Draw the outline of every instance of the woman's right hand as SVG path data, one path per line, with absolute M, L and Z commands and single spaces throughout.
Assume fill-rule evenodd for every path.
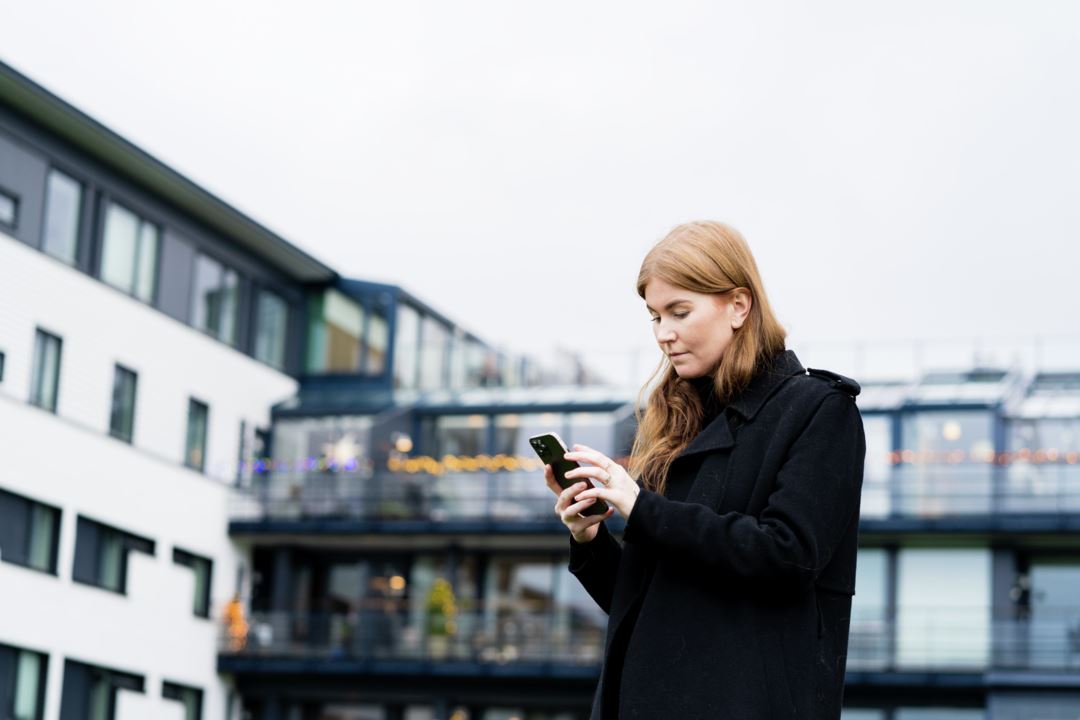
M 586 481 L 579 482 L 564 490 L 556 483 L 551 465 L 547 463 L 544 467 L 545 480 L 548 486 L 558 497 L 554 508 L 556 513 L 569 530 L 575 542 L 583 544 L 592 541 L 597 534 L 599 523 L 611 516 L 616 509 L 611 505 L 605 513 L 594 515 L 580 516 L 579 514 L 595 502 L 595 498 L 588 498 L 581 502 L 574 503 L 574 496 L 592 486 Z

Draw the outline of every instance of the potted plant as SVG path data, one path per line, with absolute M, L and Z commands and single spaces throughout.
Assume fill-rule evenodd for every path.
M 456 633 L 457 625 L 456 621 L 457 609 L 454 593 L 451 584 L 443 578 L 436 578 L 427 596 L 427 639 L 429 655 L 436 659 L 443 659 L 449 654 L 450 638 Z

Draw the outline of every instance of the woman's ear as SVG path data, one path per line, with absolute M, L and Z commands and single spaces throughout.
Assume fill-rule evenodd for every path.
M 730 304 L 732 329 L 737 329 L 741 328 L 749 314 L 752 303 L 752 298 L 748 290 L 744 288 L 738 288 L 732 291 L 732 299 Z

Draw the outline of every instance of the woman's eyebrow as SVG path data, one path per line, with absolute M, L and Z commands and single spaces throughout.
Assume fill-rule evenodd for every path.
M 663 309 L 667 310 L 678 304 L 682 303 L 686 303 L 691 302 L 687 299 L 683 299 L 679 298 L 681 299 L 676 299 L 668 303 Z M 656 312 L 654 309 L 647 305 L 646 306 L 647 310 Z

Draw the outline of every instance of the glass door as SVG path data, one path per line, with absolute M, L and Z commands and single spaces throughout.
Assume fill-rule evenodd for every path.
M 1029 626 L 1029 638 L 1031 663 L 1033 667 L 1063 670 L 1080 668 L 1080 604 L 1077 600 L 1080 596 L 1080 557 L 1033 559 L 1030 572 L 1031 592 L 1031 616 Z

